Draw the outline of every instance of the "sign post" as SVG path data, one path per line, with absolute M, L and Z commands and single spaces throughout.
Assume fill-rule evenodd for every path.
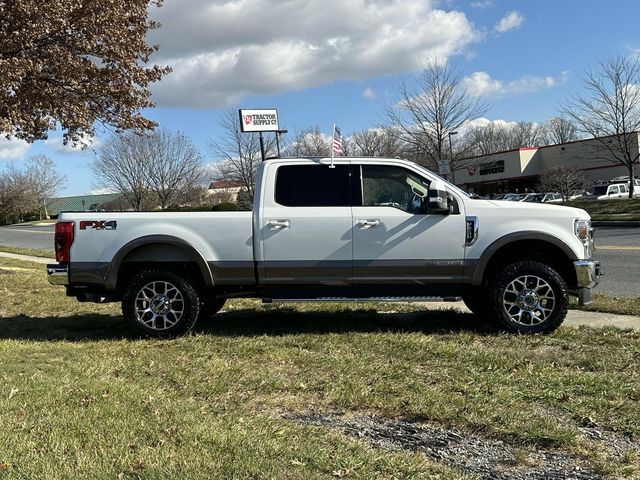
M 277 132 L 279 131 L 278 116 L 276 109 L 239 109 L 239 115 L 241 130 L 244 133 L 252 133 L 259 132 L 259 137 L 262 161 L 264 161 L 266 157 L 264 143 L 263 132 Z

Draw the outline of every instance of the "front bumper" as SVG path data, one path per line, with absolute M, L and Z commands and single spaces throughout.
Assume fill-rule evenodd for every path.
M 577 282 L 578 299 L 579 305 L 588 305 L 592 303 L 592 294 L 591 289 L 595 287 L 599 282 L 600 270 L 600 262 L 593 260 L 579 260 L 574 262 Z
M 47 270 L 47 278 L 50 284 L 55 285 L 69 285 L 69 266 L 66 264 L 47 264 L 46 268 Z

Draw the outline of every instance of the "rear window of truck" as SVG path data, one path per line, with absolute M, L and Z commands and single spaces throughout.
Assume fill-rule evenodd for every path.
M 336 165 L 334 169 L 326 165 L 291 165 L 289 166 L 280 166 L 277 172 L 275 186 L 275 201 L 281 205 L 291 207 L 327 207 L 350 206 L 349 165 Z

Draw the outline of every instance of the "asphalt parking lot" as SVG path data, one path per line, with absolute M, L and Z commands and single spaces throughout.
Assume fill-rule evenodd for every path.
M 597 227 L 596 232 L 596 249 L 595 258 L 601 261 L 602 269 L 604 273 L 597 291 L 610 295 L 630 297 L 640 297 L 640 227 Z M 0 227 L 0 245 L 51 250 L 53 245 L 53 225 L 18 225 L 14 226 Z

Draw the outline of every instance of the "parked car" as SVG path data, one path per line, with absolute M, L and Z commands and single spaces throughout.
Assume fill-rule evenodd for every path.
M 577 208 L 471 199 L 465 192 L 420 165 L 401 159 L 338 158 L 334 160 L 313 158 L 269 159 L 258 167 L 253 212 L 90 212 L 61 214 L 55 230 L 56 263 L 47 266 L 49 283 L 66 286 L 66 294 L 81 301 L 121 302 L 124 319 L 146 336 L 170 337 L 190 330 L 198 318 L 219 311 L 228 298 L 246 297 L 259 298 L 264 302 L 311 301 L 395 301 L 462 300 L 482 319 L 494 319 L 507 330 L 519 333 L 544 333 L 554 331 L 566 317 L 570 294 L 578 297 L 579 304 L 591 304 L 591 290 L 598 283 L 599 265 L 592 257 L 594 242 L 589 213 Z
M 520 200 L 518 200 L 522 202 L 535 203 L 542 203 L 543 200 L 545 195 L 542 193 L 528 193 Z
M 509 193 L 504 196 L 502 200 L 509 201 L 520 201 L 527 195 L 525 194 Z
M 553 192 L 555 193 L 546 193 L 542 201 L 544 203 L 560 203 L 563 201 L 562 196 L 560 193 Z
M 583 197 L 584 200 L 600 200 L 621 199 L 628 198 L 628 192 L 627 185 L 623 183 L 615 184 L 596 185 L 593 189 L 591 194 Z

